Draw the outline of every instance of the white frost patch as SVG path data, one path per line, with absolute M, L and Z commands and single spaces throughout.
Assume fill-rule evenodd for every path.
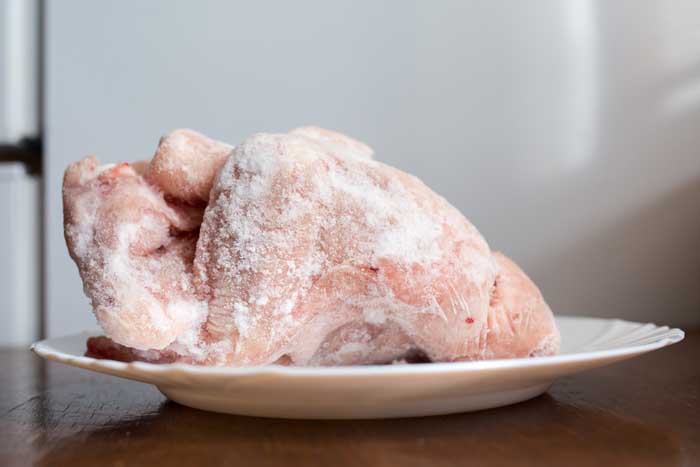
M 255 304 L 259 306 L 263 306 L 267 304 L 269 300 L 267 296 L 263 295 L 263 296 L 258 297 L 256 301 L 255 300 Z
M 293 309 L 296 302 L 296 293 L 294 297 L 284 301 L 276 310 L 275 315 L 279 315 L 286 316 L 290 314 Z
M 88 256 L 90 243 L 92 242 L 92 229 L 82 229 L 78 226 L 73 224 L 68 224 L 65 229 L 67 234 L 73 241 L 74 253 L 78 258 L 82 259 Z
M 251 325 L 251 319 L 249 307 L 242 303 L 238 302 L 234 304 L 234 313 L 233 315 L 234 321 L 240 335 L 243 336 L 247 335 L 250 329 Z
M 96 168 L 95 174 L 99 174 L 116 166 L 116 164 L 114 163 L 107 163 L 101 165 Z
M 386 316 L 384 310 L 380 309 L 372 308 L 365 308 L 363 311 L 364 320 L 368 323 L 377 325 L 382 324 L 386 321 Z
M 200 340 L 199 332 L 200 326 L 206 318 L 208 313 L 208 303 L 199 301 L 190 301 L 181 300 L 169 304 L 167 308 L 168 313 L 171 318 L 178 316 L 176 322 L 189 322 L 189 324 L 184 332 L 179 335 L 175 341 L 169 348 L 180 354 L 187 355 L 191 355 L 196 359 L 203 358 L 205 351 Z
M 351 342 L 345 344 L 338 349 L 337 353 L 341 355 L 350 353 L 366 351 L 367 345 L 363 343 L 359 342 Z

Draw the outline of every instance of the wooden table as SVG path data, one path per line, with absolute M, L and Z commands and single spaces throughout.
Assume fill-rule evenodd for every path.
M 85 466 L 170 465 L 219 465 L 264 466 L 270 465 L 333 466 L 549 465 L 634 466 L 657 465 L 700 465 L 700 330 L 689 332 L 684 342 L 637 359 L 559 380 L 546 395 L 510 407 L 449 416 L 373 421 L 296 421 L 241 417 L 202 412 L 167 401 L 154 387 L 43 361 L 24 350 L 0 350 L 0 466 L 29 465 Z

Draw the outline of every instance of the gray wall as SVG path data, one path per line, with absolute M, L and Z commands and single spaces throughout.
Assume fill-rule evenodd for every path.
M 75 268 L 68 258 L 61 231 L 60 178 L 66 163 L 93 152 L 106 162 L 150 157 L 160 135 L 176 127 L 191 127 L 234 144 L 255 131 L 279 131 L 310 123 L 343 131 L 373 145 L 379 159 L 419 176 L 475 222 L 492 246 L 514 257 L 539 285 L 556 313 L 593 315 L 680 324 L 700 321 L 700 3 L 689 0 L 666 1 L 416 2 L 399 1 L 193 2 L 150 1 L 93 2 L 83 1 L 47 2 L 48 43 L 47 83 L 48 331 L 55 335 L 95 325 Z

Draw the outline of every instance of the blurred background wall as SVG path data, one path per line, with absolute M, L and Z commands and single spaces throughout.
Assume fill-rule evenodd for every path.
M 282 131 L 301 125 L 315 124 L 344 132 L 374 146 L 378 159 L 417 175 L 461 210 L 482 231 L 492 247 L 511 255 L 537 282 L 555 313 L 589 315 L 678 324 L 700 323 L 700 2 L 691 0 L 665 1 L 351 1 L 239 2 L 217 1 L 118 1 L 67 0 L 47 2 L 45 16 L 45 87 L 46 317 L 49 336 L 95 326 L 77 271 L 67 254 L 62 232 L 61 177 L 66 164 L 87 154 L 97 154 L 103 162 L 149 158 L 161 134 L 185 126 L 235 144 L 255 131 Z

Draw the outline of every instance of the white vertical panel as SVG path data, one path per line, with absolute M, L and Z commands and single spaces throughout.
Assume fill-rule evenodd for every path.
M 0 0 L 0 142 L 15 142 L 24 137 L 36 136 L 38 132 L 38 76 L 39 50 L 38 43 L 39 33 L 38 0 Z
M 0 168 L 0 256 L 2 263 L 0 270 L 0 345 L 18 345 L 29 344 L 38 337 L 40 300 L 39 228 L 41 220 L 38 213 L 39 201 L 39 186 L 38 179 L 27 175 L 22 163 L 1 163 Z

